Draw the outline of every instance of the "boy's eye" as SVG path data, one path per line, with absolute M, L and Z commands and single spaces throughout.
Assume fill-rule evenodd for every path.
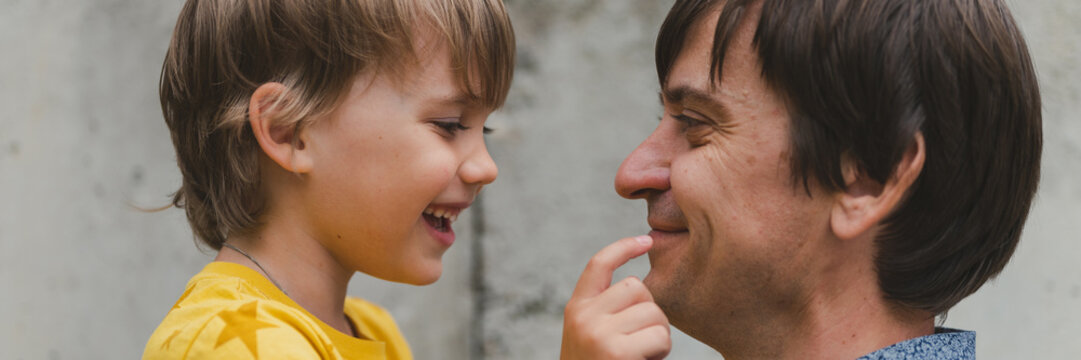
M 437 126 L 447 133 L 447 134 L 452 136 L 457 134 L 458 131 L 467 130 L 471 127 L 467 127 L 461 124 L 460 120 L 456 118 L 448 118 L 446 119 L 437 119 L 433 121 L 433 124 Z
M 461 124 L 460 120 L 456 118 L 447 118 L 443 119 L 437 119 L 432 122 L 444 131 L 447 135 L 452 136 L 456 135 L 460 131 L 470 130 L 473 127 L 468 127 Z M 486 127 L 482 127 L 483 134 L 489 134 L 493 132 L 493 129 Z

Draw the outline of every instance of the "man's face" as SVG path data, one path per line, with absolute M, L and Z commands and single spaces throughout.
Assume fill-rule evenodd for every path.
M 714 10 L 702 16 L 692 28 L 661 93 L 665 112 L 656 130 L 623 162 L 616 179 L 616 189 L 624 198 L 647 199 L 654 246 L 649 254 L 652 269 L 644 281 L 675 326 L 700 339 L 703 333 L 725 326 L 725 318 L 763 316 L 767 311 L 794 307 L 806 297 L 814 252 L 813 239 L 829 232 L 829 213 L 832 197 L 812 186 L 813 197 L 807 195 L 802 184 L 792 181 L 789 163 L 789 114 L 780 98 L 763 81 L 757 56 L 752 52 L 751 43 L 756 16 L 750 16 L 733 36 L 723 69 L 723 79 L 719 86 L 711 87 L 710 56 L 718 12 Z

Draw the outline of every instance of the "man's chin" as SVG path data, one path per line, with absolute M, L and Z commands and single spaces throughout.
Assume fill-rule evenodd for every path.
M 647 253 L 651 268 L 647 278 L 667 278 L 679 266 L 685 252 L 687 243 L 686 238 L 686 232 L 674 233 L 659 232 L 656 231 L 649 233 L 654 239 L 654 245 Z
M 650 292 L 654 301 L 671 321 L 672 314 L 679 309 L 679 303 L 681 295 L 675 287 L 670 277 L 658 273 L 654 270 L 651 270 L 642 281 Z
M 652 268 L 643 279 L 643 283 L 651 293 L 655 300 L 660 296 L 667 296 L 671 289 L 671 277 L 655 268 Z
M 652 269 L 642 280 L 643 283 L 651 294 L 655 298 L 658 291 L 663 289 L 659 288 L 660 283 L 657 276 Z

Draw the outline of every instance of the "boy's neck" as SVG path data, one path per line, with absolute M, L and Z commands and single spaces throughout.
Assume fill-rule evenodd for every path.
M 279 285 L 290 298 L 321 321 L 345 334 L 352 334 L 352 329 L 344 314 L 344 306 L 348 284 L 354 272 L 341 266 L 319 242 L 300 231 L 295 231 L 301 227 L 287 226 L 277 221 L 270 221 L 256 235 L 250 236 L 230 237 L 228 242 L 249 255 L 251 259 L 236 251 L 224 246 L 214 260 L 235 263 L 246 266 L 261 274 Z

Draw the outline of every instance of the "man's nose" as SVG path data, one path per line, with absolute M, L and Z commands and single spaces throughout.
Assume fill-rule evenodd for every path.
M 485 185 L 494 181 L 498 175 L 498 168 L 489 153 L 485 144 L 482 141 L 478 146 L 471 151 L 459 169 L 459 174 L 463 183 L 470 184 Z
M 670 143 L 671 134 L 666 134 L 666 124 L 662 121 L 655 131 L 637 147 L 622 163 L 615 178 L 615 187 L 618 194 L 624 198 L 633 199 L 642 199 L 654 192 L 662 192 L 670 189 L 670 171 L 671 159 L 674 154 L 673 148 Z

